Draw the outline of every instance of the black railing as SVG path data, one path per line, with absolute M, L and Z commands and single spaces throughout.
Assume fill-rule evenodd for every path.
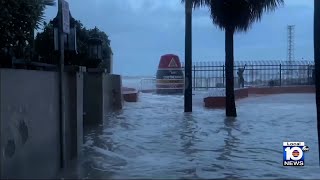
M 313 84 L 313 76 L 314 62 L 310 61 L 295 61 L 291 62 L 285 61 L 237 61 L 234 65 L 235 87 L 239 87 L 237 71 L 238 71 L 238 68 L 243 68 L 246 63 L 246 68 L 243 74 L 245 86 L 279 86 L 302 85 L 306 85 Z M 221 88 L 225 88 L 225 67 L 223 62 L 211 61 L 213 62 L 195 62 L 192 67 L 193 79 L 193 84 L 192 86 L 194 90 L 200 89 Z

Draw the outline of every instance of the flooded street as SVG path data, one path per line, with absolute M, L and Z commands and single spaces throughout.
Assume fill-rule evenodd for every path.
M 205 109 L 201 103 L 201 97 L 194 97 L 194 113 L 183 113 L 183 96 L 164 96 L 149 94 L 140 94 L 139 103 L 126 103 L 123 110 L 109 115 L 105 119 L 104 124 L 99 127 L 85 129 L 85 140 L 83 150 L 83 158 L 78 168 L 78 175 L 82 178 L 171 178 L 265 178 L 320 178 L 320 174 L 318 162 L 318 155 L 316 126 L 315 99 L 313 94 L 287 94 L 246 98 L 237 102 L 238 117 L 234 119 L 226 119 L 224 110 Z M 311 150 L 305 154 L 305 167 L 283 167 L 282 162 L 283 158 L 282 145 L 283 141 L 304 141 Z

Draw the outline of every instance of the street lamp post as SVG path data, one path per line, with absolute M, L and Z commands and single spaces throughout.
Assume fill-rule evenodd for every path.
M 185 0 L 185 14 L 186 12 L 185 19 L 185 82 L 184 101 L 184 111 L 187 112 L 192 112 L 192 5 L 191 0 Z
M 59 113 L 60 119 L 60 164 L 61 168 L 65 167 L 66 154 L 65 147 L 66 142 L 65 139 L 65 111 L 64 113 L 65 108 L 65 104 L 64 85 L 64 80 L 63 76 L 64 68 L 64 43 L 63 20 L 63 6 L 64 0 L 58 0 L 58 21 L 59 26 L 58 31 L 59 57 L 59 95 L 60 115 Z

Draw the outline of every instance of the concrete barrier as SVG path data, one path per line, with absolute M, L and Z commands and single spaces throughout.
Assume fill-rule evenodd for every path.
M 284 86 L 280 87 L 250 87 L 249 90 L 249 94 L 273 94 L 290 93 L 315 93 L 315 86 Z
M 205 98 L 204 99 L 204 103 L 205 107 L 212 108 L 224 108 L 226 105 L 226 100 L 225 96 L 210 96 Z M 248 96 L 248 92 L 249 92 L 247 88 L 243 88 L 245 89 L 236 89 L 234 92 L 236 101 L 237 100 L 243 98 L 249 97 Z
M 59 88 L 58 73 L 54 72 L 10 69 L 0 69 L 0 140 L 0 178 L 7 179 L 34 179 L 38 178 L 42 179 L 55 178 L 60 169 L 61 156 L 60 149 L 59 102 Z M 66 158 L 67 162 L 80 152 L 78 148 L 82 143 L 82 97 L 82 77 L 80 73 L 65 73 L 66 93 L 65 99 L 66 105 L 65 117 L 66 123 L 66 132 L 64 132 L 68 146 L 65 147 Z
M 204 103 L 205 107 L 210 108 L 224 108 L 226 104 L 226 102 L 225 97 L 221 96 L 222 97 L 208 97 L 204 98 Z
M 238 99 L 240 99 L 245 98 L 249 96 L 249 89 L 247 88 L 244 88 L 240 89 L 236 89 L 234 92 L 236 101 Z
M 106 113 L 111 111 L 114 109 L 122 109 L 122 99 L 121 88 L 122 84 L 120 75 L 107 74 L 103 72 L 87 72 L 84 76 L 84 123 L 92 124 L 93 123 L 101 123 L 103 120 Z
M 137 102 L 138 100 L 138 91 L 123 91 L 122 93 L 123 95 L 124 101 L 129 102 Z
M 129 102 L 137 102 L 138 100 L 138 96 L 139 92 L 135 89 L 134 88 L 122 87 L 122 94 L 124 101 Z
M 315 93 L 315 86 L 284 86 L 280 87 L 252 87 L 240 89 L 236 89 L 235 92 L 235 100 L 248 97 L 251 94 L 258 94 L 265 95 L 272 94 L 291 93 Z M 225 97 L 210 96 L 205 98 L 204 97 L 204 101 L 205 107 L 212 108 L 224 108 L 225 106 Z

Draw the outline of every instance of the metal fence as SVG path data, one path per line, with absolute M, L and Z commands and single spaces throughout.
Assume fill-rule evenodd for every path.
M 236 61 L 234 64 L 234 78 L 235 87 L 239 87 L 237 74 L 238 68 L 243 68 L 246 64 L 246 68 L 243 74 L 245 86 L 279 86 L 302 85 L 306 85 L 313 84 L 313 77 L 312 73 L 314 68 L 314 61 L 292 61 L 294 62 L 282 61 L 271 60 L 269 61 Z M 192 86 L 194 90 L 205 90 L 215 88 L 225 88 L 225 66 L 223 61 L 212 61 L 210 62 L 194 62 L 192 66 Z M 148 89 L 155 88 L 155 79 L 144 79 L 146 80 L 141 80 L 140 89 Z M 182 68 L 184 68 L 184 64 L 182 64 Z
M 239 87 L 237 73 L 239 68 L 243 68 L 246 64 L 246 68 L 243 74 L 245 86 L 277 86 L 300 85 L 307 85 L 313 83 L 313 78 L 312 74 L 314 67 L 314 62 L 310 61 L 295 61 L 291 62 L 285 61 L 274 61 L 236 61 L 234 64 L 234 78 L 235 87 Z M 224 62 L 195 62 L 192 67 L 193 79 L 193 86 L 192 86 L 194 90 L 198 89 L 225 88 L 225 67 Z

